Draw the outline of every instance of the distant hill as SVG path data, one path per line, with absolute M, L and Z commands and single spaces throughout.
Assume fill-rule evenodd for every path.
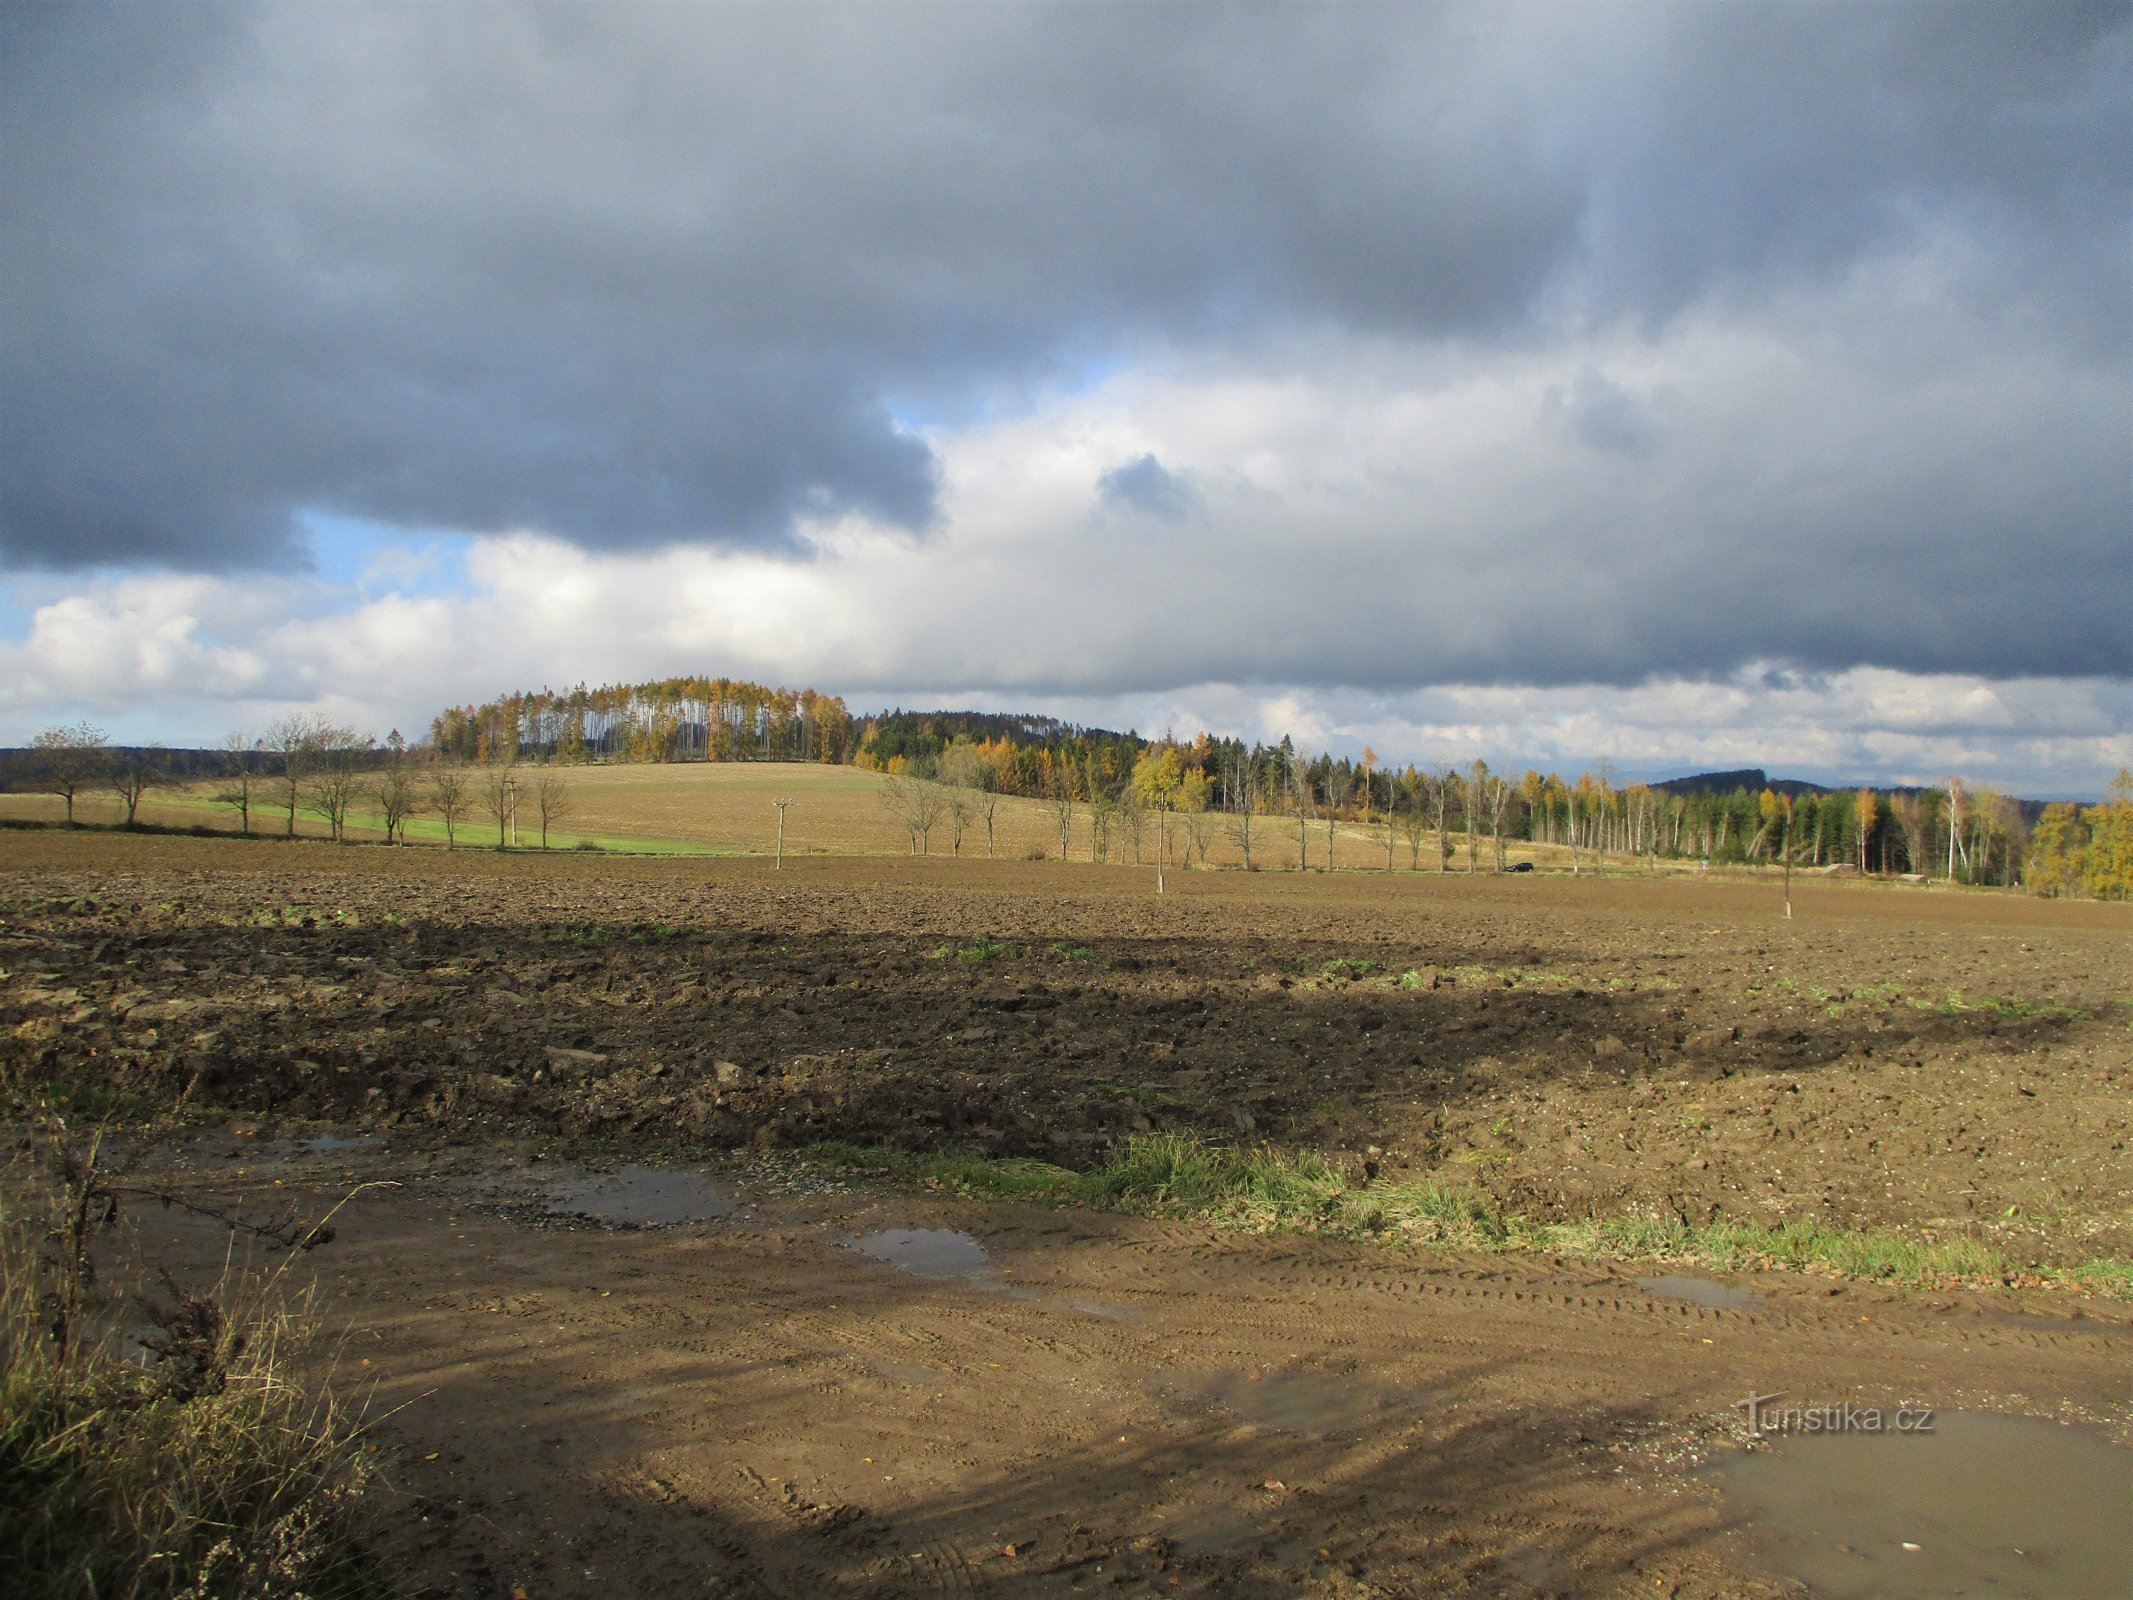
M 1728 794 L 1742 790 L 1755 794 L 1765 789 L 1789 797 L 1851 792 L 1863 787 L 1882 795 L 1918 795 L 1929 791 L 1915 786 L 1891 786 L 1880 784 L 1821 785 L 1802 780 L 1771 779 L 1762 768 L 1748 768 L 1698 774 L 1652 783 L 1653 790 L 1671 794 Z M 2009 796 L 2027 822 L 2034 824 L 2044 809 L 2045 801 Z
M 1832 792 L 1828 787 L 1800 780 L 1770 779 L 1763 768 L 1749 768 L 1698 774 L 1661 781 L 1650 786 L 1657 791 L 1672 794 L 1729 794 L 1741 789 L 1757 794 L 1767 788 L 1778 794 L 1794 796 Z

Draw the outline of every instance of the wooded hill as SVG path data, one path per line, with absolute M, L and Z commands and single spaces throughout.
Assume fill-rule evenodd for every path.
M 1387 764 L 1367 749 L 1360 761 L 1301 751 L 1288 738 L 1270 745 L 1197 734 L 1188 741 L 1150 741 L 1137 733 L 1082 727 L 1041 715 L 898 709 L 856 718 L 840 697 L 728 679 L 701 677 L 518 694 L 440 714 L 430 729 L 433 749 L 456 759 L 659 761 L 796 760 L 850 763 L 898 776 L 1088 807 L 1098 820 L 1157 800 L 1137 778 L 1153 748 L 1173 750 L 1182 786 L 1169 802 L 1239 816 L 1266 813 L 1464 830 L 1468 826 L 1494 840 L 1529 839 L 1599 854 L 1704 858 L 1722 862 L 1777 858 L 1783 849 L 1808 866 L 1848 865 L 1862 872 L 1906 872 L 1998 883 L 2017 882 L 2041 806 L 1958 781 L 1926 790 L 1833 789 L 1748 769 L 1617 786 L 1603 768 L 1568 779 L 1554 772 L 1497 773 L 1482 761 L 1442 768 Z
M 1227 817 L 1248 837 L 1250 818 L 1264 814 L 1387 828 L 1419 858 L 1425 836 L 1440 850 L 1458 832 L 1471 853 L 1482 839 L 1499 865 L 1510 840 L 1560 845 L 1578 857 L 1680 857 L 1845 868 L 2122 897 L 2133 890 L 2133 776 L 2122 775 L 2103 806 L 2028 803 L 1958 779 L 1927 789 L 1824 788 L 1747 769 L 1618 786 L 1604 763 L 1571 779 L 1550 771 L 1497 772 L 1479 758 L 1458 766 L 1393 765 L 1366 749 L 1358 760 L 1199 733 L 1185 741 L 1079 726 L 1032 714 L 896 710 L 856 718 L 840 697 L 725 678 L 687 677 L 645 683 L 524 692 L 438 714 L 426 746 L 407 747 L 396 732 L 382 746 L 358 732 L 299 717 L 285 719 L 258 742 L 234 734 L 220 751 L 115 750 L 92 728 L 47 730 L 31 750 L 4 753 L 11 787 L 72 794 L 117 784 L 131 816 L 145 788 L 174 779 L 233 775 L 354 785 L 413 782 L 414 772 L 503 763 L 800 761 L 861 766 L 924 788 L 1024 796 L 1058 807 L 1063 834 L 1078 807 L 1101 838 L 1113 825 L 1133 835 L 1149 807 Z

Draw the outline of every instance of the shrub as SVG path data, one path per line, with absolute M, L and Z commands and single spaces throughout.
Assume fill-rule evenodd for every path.
M 9 1572 L 8 1593 L 23 1600 L 205 1596 L 243 1600 L 300 1594 L 319 1600 L 363 1600 L 393 1592 L 370 1548 L 362 1497 L 367 1474 L 353 1419 L 334 1399 L 291 1381 L 290 1364 L 307 1324 L 302 1312 L 260 1305 L 232 1317 L 219 1296 L 192 1295 L 166 1276 L 162 1297 L 134 1297 L 157 1331 L 138 1341 L 157 1361 L 130 1362 L 111 1323 L 116 1303 L 91 1297 L 93 1240 L 116 1217 L 116 1196 L 98 1186 L 93 1156 L 24 1196 L 13 1172 L 0 1232 L 0 1543 Z

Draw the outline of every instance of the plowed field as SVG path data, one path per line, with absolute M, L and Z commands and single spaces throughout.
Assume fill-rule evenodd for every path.
M 1739 1436 L 1733 1402 L 1751 1391 L 2052 1415 L 2127 1441 L 2125 1308 L 2013 1288 L 1914 1292 L 1802 1274 L 1758 1274 L 1731 1307 L 1639 1287 L 1665 1267 L 1279 1235 L 910 1193 L 793 1159 L 826 1140 L 1089 1165 L 1135 1130 L 1327 1152 L 1381 1181 L 1454 1182 L 1536 1222 L 1651 1216 L 1975 1238 L 2019 1265 L 2133 1256 L 2133 925 L 2123 909 L 1827 882 L 1797 889 L 1791 921 L 1765 888 L 1689 881 L 1176 872 L 1160 901 L 1149 872 L 1078 865 L 879 860 L 631 861 L 59 834 L 0 834 L 0 1025 L 6 1070 L 99 1105 L 184 1101 L 194 1128 L 151 1155 L 159 1180 L 220 1202 L 323 1201 L 355 1176 L 397 1179 L 344 1211 L 342 1239 L 307 1260 L 398 1413 L 403 1492 L 430 1512 L 420 1562 L 436 1593 L 637 1593 L 1779 1593 L 1781 1559 L 1738 1530 L 1696 1462 Z M 613 1232 L 545 1204 L 562 1158 L 709 1163 L 722 1203 L 674 1228 Z M 896 1230 L 960 1230 L 986 1255 L 927 1275 L 851 1247 Z M 148 1217 L 142 1245 L 183 1263 L 220 1255 L 211 1233 Z M 301 1141 L 326 1126 L 377 1142 L 317 1153 Z

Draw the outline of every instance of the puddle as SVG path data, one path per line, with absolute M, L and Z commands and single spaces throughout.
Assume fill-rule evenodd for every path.
M 2037 1419 L 1988 1413 L 1942 1412 L 1930 1434 L 1889 1432 L 1786 1435 L 1713 1469 L 1729 1503 L 1771 1564 L 1828 1600 L 1924 1600 L 1955 1596 L 2031 1597 L 2040 1600 L 2121 1597 L 2127 1592 L 2129 1518 L 2133 1518 L 2133 1454 L 2083 1430 Z
M 1991 1321 L 2000 1326 L 2064 1335 L 2123 1336 L 2133 1331 L 2127 1324 L 2079 1316 L 2058 1316 L 2030 1313 L 1996 1311 L 1987 1313 Z
M 1711 1279 L 1686 1275 L 1660 1275 L 1635 1279 L 1639 1287 L 1652 1294 L 1691 1302 L 1712 1308 L 1747 1309 L 1756 1307 L 1758 1302 L 1752 1292 Z
M 298 1148 L 311 1153 L 328 1154 L 371 1148 L 379 1142 L 376 1136 L 362 1135 L 347 1137 L 325 1134 L 299 1144 Z
M 951 1230 L 898 1228 L 880 1231 L 852 1241 L 853 1248 L 870 1257 L 924 1278 L 979 1278 L 991 1275 L 990 1259 L 982 1246 L 968 1234 Z
M 550 1176 L 538 1185 L 538 1204 L 551 1216 L 585 1219 L 616 1227 L 649 1228 L 697 1223 L 728 1215 L 735 1207 L 705 1177 L 693 1172 L 625 1165 L 608 1174 L 566 1172 Z M 529 1171 L 526 1176 L 537 1180 L 544 1175 Z
M 1166 1374 L 1159 1380 L 1162 1390 L 1195 1406 L 1220 1408 L 1244 1422 L 1274 1430 L 1318 1433 L 1355 1431 L 1383 1421 L 1403 1409 L 1408 1396 L 1346 1378 L 1304 1370 L 1250 1375 L 1240 1373 Z

